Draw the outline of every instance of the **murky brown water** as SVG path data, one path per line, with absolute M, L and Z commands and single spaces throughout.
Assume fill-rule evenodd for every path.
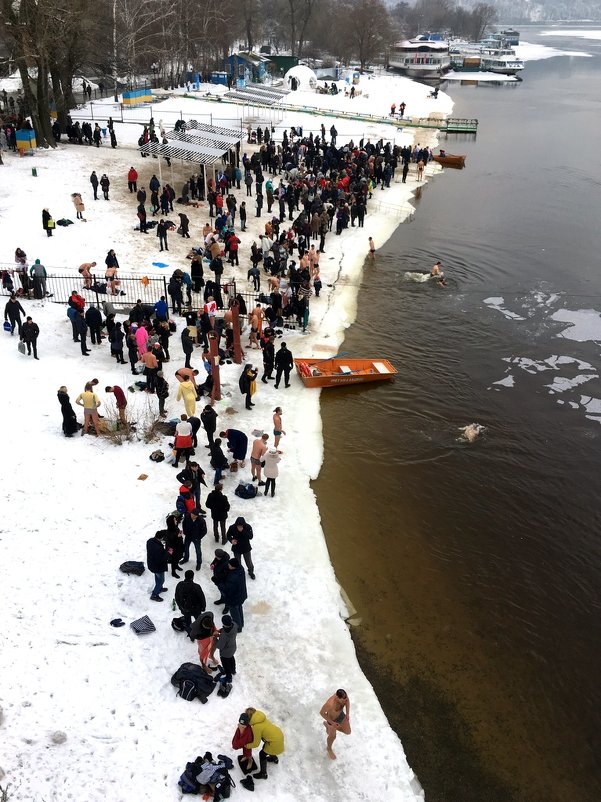
M 378 257 L 361 292 L 358 317 L 341 350 L 354 356 L 389 356 L 400 371 L 394 384 L 323 392 L 322 396 L 326 458 L 316 489 L 325 533 L 337 574 L 363 622 L 352 630 L 358 653 L 430 802 L 596 802 L 601 798 L 600 590 L 601 425 L 582 414 L 582 396 L 601 398 L 601 380 L 594 378 L 582 388 L 553 397 L 541 377 L 517 371 L 514 388 L 490 389 L 504 374 L 508 358 L 546 359 L 553 355 L 584 359 L 598 375 L 601 365 L 597 343 L 560 340 L 540 296 L 561 295 L 554 308 L 601 310 L 601 278 L 597 267 L 601 235 L 589 212 L 598 207 L 601 167 L 589 164 L 585 172 L 572 145 L 574 114 L 583 130 L 595 131 L 601 74 L 598 58 L 533 63 L 518 90 L 456 90 L 458 115 L 477 116 L 487 124 L 476 143 L 461 143 L 460 152 L 468 152 L 468 171 L 442 177 L 426 188 L 413 223 L 402 226 Z M 405 271 L 428 269 L 440 257 L 447 264 L 450 281 L 446 291 L 403 279 Z M 470 446 L 456 442 L 458 427 L 474 421 L 487 425 L 487 436 Z M 558 163 L 533 162 L 527 142 L 536 142 L 544 133 Z M 501 296 L 525 321 L 507 320 L 482 302 L 488 296 Z M 578 96 L 565 92 L 570 116 L 557 123 L 557 85 L 578 88 Z M 510 124 L 517 103 L 520 109 L 520 127 Z

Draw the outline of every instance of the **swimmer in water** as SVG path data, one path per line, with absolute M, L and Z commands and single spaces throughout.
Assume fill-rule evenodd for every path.
M 431 278 L 435 280 L 438 287 L 442 287 L 446 286 L 446 281 L 441 261 L 438 261 L 432 268 L 430 274 Z
M 368 238 L 369 244 L 369 255 L 373 257 L 375 254 L 376 250 L 374 242 L 371 236 Z
M 460 428 L 459 430 L 462 434 L 462 439 L 470 443 L 474 442 L 479 436 L 485 432 L 485 427 L 481 425 L 476 423 L 471 424 Z

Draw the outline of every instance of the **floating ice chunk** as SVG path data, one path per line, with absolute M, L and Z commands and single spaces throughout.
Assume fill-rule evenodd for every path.
M 515 381 L 514 376 L 510 374 L 502 379 L 493 382 L 493 385 L 498 385 L 508 387 L 512 387 L 515 385 Z
M 501 312 L 507 319 L 519 320 L 523 321 L 525 318 L 507 309 L 503 306 L 504 302 L 504 297 L 491 297 L 483 300 L 483 302 L 492 308 L 497 310 Z
M 532 374 L 553 369 L 551 366 L 547 365 L 540 361 L 525 357 L 515 357 L 511 358 L 503 358 L 503 361 L 505 361 L 515 365 L 526 372 Z
M 550 384 L 545 385 L 551 394 L 556 393 L 561 393 L 574 388 L 591 380 L 599 378 L 597 374 L 581 374 L 571 379 L 566 377 L 558 376 L 554 377 L 553 382 Z
M 584 407 L 589 414 L 596 414 L 601 415 L 601 399 L 588 396 L 580 396 L 580 405 Z
M 557 334 L 557 336 L 581 342 L 588 341 L 601 341 L 601 314 L 595 310 L 591 309 L 587 310 L 576 310 L 561 309 L 551 315 L 551 319 L 572 324 Z

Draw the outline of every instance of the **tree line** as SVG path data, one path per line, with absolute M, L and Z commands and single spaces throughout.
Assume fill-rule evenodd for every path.
M 267 42 L 277 52 L 288 52 L 300 58 L 327 58 L 345 63 L 358 62 L 363 70 L 370 63 L 383 63 L 392 42 L 425 30 L 443 30 L 478 40 L 494 19 L 494 8 L 483 2 L 468 10 L 449 0 L 419 0 L 414 7 L 403 1 L 390 9 L 382 0 L 275 0 L 243 0 L 235 6 L 218 0 L 168 0 L 0 0 L 0 41 L 8 55 L 4 70 L 18 70 L 23 84 L 24 106 L 30 113 L 38 144 L 54 146 L 50 116 L 51 103 L 55 106 L 58 121 L 64 131 L 68 110 L 74 107 L 73 80 L 78 73 L 105 77 L 103 82 L 111 87 L 115 76 L 128 85 L 135 85 L 138 76 L 154 73 L 157 81 L 171 87 L 182 84 L 190 67 L 204 75 L 213 69 L 223 69 L 226 56 L 239 46 L 254 49 Z

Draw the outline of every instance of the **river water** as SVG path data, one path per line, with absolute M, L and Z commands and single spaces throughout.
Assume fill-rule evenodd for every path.
M 447 86 L 455 102 L 454 115 L 480 118 L 478 138 L 440 142 L 450 152 L 467 153 L 467 170 L 447 171 L 424 188 L 413 220 L 403 225 L 365 268 L 357 319 L 340 350 L 352 354 L 390 357 L 400 372 L 394 384 L 322 392 L 325 450 L 324 469 L 315 485 L 327 540 L 337 574 L 362 620 L 353 630 L 357 651 L 430 802 L 597 802 L 601 797 L 601 644 L 600 640 L 601 584 L 601 379 L 601 220 L 601 41 L 540 37 L 538 29 L 522 30 L 522 40 L 595 54 L 592 58 L 562 57 L 527 63 L 523 82 L 514 86 Z M 440 258 L 450 279 L 446 290 L 408 279 L 405 272 L 427 270 Z M 458 441 L 458 428 L 472 422 L 486 426 L 486 434 L 471 446 Z

